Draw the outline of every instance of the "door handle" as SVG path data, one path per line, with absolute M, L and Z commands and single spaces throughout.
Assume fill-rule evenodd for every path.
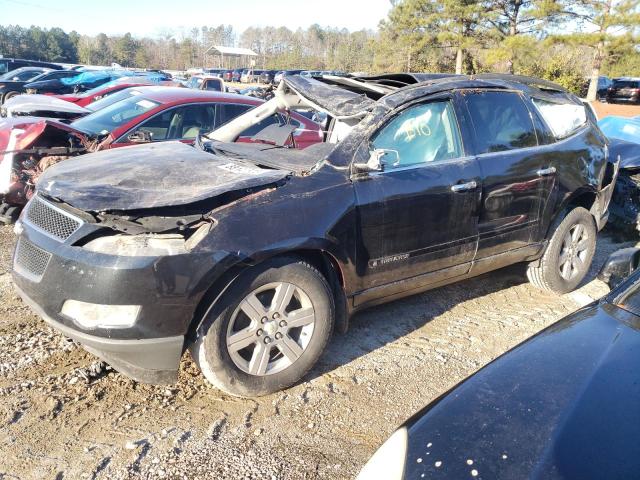
M 556 168 L 554 167 L 549 167 L 547 168 L 541 169 L 536 172 L 538 176 L 546 176 L 551 175 L 556 173 Z
M 477 182 L 475 181 L 471 181 L 469 182 L 460 184 L 456 184 L 451 186 L 451 191 L 456 193 L 468 191 L 477 188 Z

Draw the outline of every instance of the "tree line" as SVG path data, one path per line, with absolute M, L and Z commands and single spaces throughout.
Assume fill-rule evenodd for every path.
M 293 30 L 286 27 L 251 27 L 240 33 L 230 25 L 206 26 L 198 28 L 161 31 L 155 38 L 136 38 L 129 33 L 119 36 L 108 36 L 103 33 L 93 36 L 65 32 L 58 28 L 42 29 L 38 27 L 0 26 L 0 54 L 61 62 L 106 65 L 116 62 L 124 66 L 184 70 L 191 67 L 242 67 L 229 57 L 220 66 L 220 58 L 212 53 L 210 47 L 216 45 L 249 47 L 258 54 L 255 66 L 268 69 L 302 68 L 374 73 L 393 71 L 472 73 L 501 72 L 536 76 L 557 82 L 577 93 L 585 95 L 585 80 L 603 74 L 611 76 L 640 75 L 638 28 L 640 24 L 640 0 L 391 0 L 392 6 L 388 16 L 380 22 L 378 29 L 357 31 L 312 25 L 308 28 Z M 595 97 L 595 84 L 592 80 L 588 94 Z

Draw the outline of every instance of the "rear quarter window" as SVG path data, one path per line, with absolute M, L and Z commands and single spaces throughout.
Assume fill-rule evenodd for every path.
M 613 88 L 618 88 L 622 89 L 631 88 L 640 88 L 640 82 L 638 81 L 621 80 L 617 80 L 613 82 Z
M 558 140 L 569 136 L 581 127 L 587 122 L 587 113 L 584 105 L 571 103 L 557 103 L 535 98 L 531 100 L 551 130 L 553 134 Z

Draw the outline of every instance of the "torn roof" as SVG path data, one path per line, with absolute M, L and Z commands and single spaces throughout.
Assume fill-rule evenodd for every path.
M 375 101 L 369 98 L 363 93 L 358 93 L 342 88 L 330 85 L 325 82 L 312 78 L 304 77 L 297 75 L 283 77 L 283 80 L 289 88 L 315 106 L 317 110 L 326 112 L 331 115 L 337 118 L 353 118 L 362 117 L 368 113 L 375 105 Z
M 341 77 L 329 75 L 323 75 L 313 78 L 297 76 L 288 76 L 283 79 L 288 87 L 318 110 L 323 111 L 339 119 L 361 118 L 373 108 L 377 101 L 402 89 L 434 86 L 436 92 L 454 88 L 470 88 L 485 87 L 518 89 L 544 98 L 548 97 L 558 101 L 575 100 L 564 88 L 550 81 L 526 76 L 495 74 L 485 74 L 472 76 L 448 74 L 395 73 L 371 76 L 349 77 Z M 437 88 L 438 84 L 447 88 Z

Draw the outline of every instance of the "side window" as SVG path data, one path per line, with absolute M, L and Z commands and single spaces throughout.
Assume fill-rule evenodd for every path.
M 208 104 L 202 104 L 200 105 L 192 105 L 183 107 L 182 112 L 183 117 L 180 124 L 177 124 L 175 130 L 176 137 L 169 137 L 173 139 L 195 139 L 199 133 L 207 133 L 214 129 L 214 125 L 215 109 L 214 105 Z
M 544 100 L 533 98 L 532 101 L 551 130 L 556 138 L 563 138 L 568 136 L 587 122 L 587 118 L 586 108 L 583 104 L 567 103 L 556 103 Z
M 136 132 L 144 130 L 150 133 L 153 141 L 159 141 L 166 140 L 168 138 L 169 129 L 173 118 L 179 109 L 169 109 L 162 112 L 145 121 L 133 131 Z
M 218 103 L 216 107 L 216 111 L 215 126 L 217 128 L 225 124 L 240 115 L 253 108 L 253 105 L 244 105 L 225 103 Z
M 275 114 L 266 118 L 242 132 L 240 136 L 245 137 L 252 137 L 268 126 L 273 124 L 277 124 L 281 123 L 282 119 L 278 114 Z
M 222 83 L 218 80 L 208 80 L 204 88 L 205 90 L 214 91 L 218 91 L 218 92 L 222 91 Z
M 487 92 L 472 92 L 465 95 L 466 101 L 475 129 L 478 154 L 503 151 L 536 146 L 537 142 L 535 131 L 529 111 L 518 93 L 492 91 Z
M 195 139 L 198 134 L 207 132 L 213 130 L 214 106 L 209 104 L 204 104 L 200 105 L 191 105 L 170 109 L 155 116 L 142 123 L 135 131 L 143 130 L 151 133 L 153 141 L 188 139 Z
M 462 156 L 462 148 L 456 120 L 451 102 L 447 101 L 439 101 L 411 107 L 403 111 L 396 116 L 376 133 L 371 142 L 373 148 L 391 151 L 394 155 L 385 155 L 384 159 L 388 162 L 388 167 L 402 167 L 457 158 Z
M 15 76 L 18 81 L 26 81 L 31 79 L 40 74 L 42 72 L 30 71 L 24 71 Z

